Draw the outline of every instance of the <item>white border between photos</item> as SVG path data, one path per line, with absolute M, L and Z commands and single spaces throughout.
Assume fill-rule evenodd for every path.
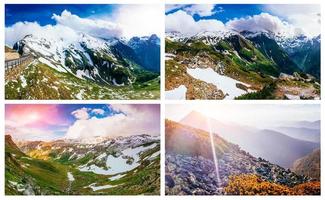
M 101 103 L 132 104 L 161 104 L 160 108 L 161 114 L 161 177 L 161 192 L 160 196 L 35 196 L 4 196 L 4 137 L 0 137 L 1 146 L 0 149 L 1 160 L 0 164 L 1 168 L 0 179 L 0 197 L 7 199 L 49 199 L 79 199 L 83 200 L 90 199 L 150 199 L 222 199 L 273 199 L 283 198 L 290 199 L 320 199 L 325 197 L 324 168 L 325 164 L 323 152 L 324 137 L 321 137 L 321 196 L 283 196 L 279 197 L 269 196 L 242 196 L 238 197 L 230 196 L 165 196 L 165 189 L 164 185 L 165 177 L 164 163 L 165 155 L 165 138 L 164 134 L 165 130 L 164 124 L 165 118 L 165 105 L 168 104 L 253 104 L 312 104 L 320 104 L 321 111 L 321 135 L 325 134 L 323 130 L 325 129 L 324 116 L 323 112 L 325 99 L 325 86 L 321 83 L 321 100 L 309 101 L 299 101 L 293 100 L 289 101 L 269 100 L 261 100 L 257 101 L 247 100 L 238 101 L 232 100 L 217 101 L 205 100 L 192 101 L 178 100 L 165 100 L 164 89 L 165 84 L 164 51 L 165 47 L 164 34 L 164 24 L 162 24 L 161 34 L 160 32 L 161 42 L 161 100 L 58 100 L 4 100 L 4 67 L 0 68 L 1 83 L 0 92 L 0 99 L 1 103 L 0 110 L 0 130 L 5 131 L 4 122 L 4 104 L 63 104 L 92 103 L 97 104 Z M 321 4 L 321 36 L 325 35 L 324 28 L 325 14 L 324 12 L 325 0 L 0 0 L 0 46 L 4 47 L 5 36 L 4 35 L 4 4 L 93 4 L 156 4 L 165 7 L 166 4 L 225 4 L 229 3 L 240 4 Z M 323 40 L 321 43 L 321 57 L 322 61 L 321 66 L 321 78 L 324 83 L 325 76 L 323 60 L 325 59 L 324 44 Z M 4 63 L 4 54 L 1 50 L 0 57 L 1 62 Z M 164 8 L 162 13 L 164 16 Z

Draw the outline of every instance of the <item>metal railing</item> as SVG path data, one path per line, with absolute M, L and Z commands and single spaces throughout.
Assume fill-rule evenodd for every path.
M 16 59 L 6 60 L 5 63 L 5 71 L 9 71 L 15 68 L 21 66 L 19 65 L 25 64 L 33 59 L 33 56 L 29 54 L 30 55 L 25 55 L 21 57 Z

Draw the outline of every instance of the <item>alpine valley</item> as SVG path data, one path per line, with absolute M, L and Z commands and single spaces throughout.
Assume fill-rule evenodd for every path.
M 108 137 L 97 137 L 78 140 L 72 140 L 36 141 L 14 141 L 10 135 L 5 135 L 5 195 L 98 195 L 102 194 L 111 195 L 130 195 L 143 194 L 156 195 L 160 193 L 160 142 L 159 137 L 144 135 L 136 135 L 125 137 L 110 138 Z
M 20 104 L 6 104 L 5 143 L 5 195 L 160 195 L 160 106 L 155 104 Z
M 229 27 L 225 25 L 219 29 L 211 27 L 203 28 L 199 31 L 192 33 L 185 33 L 175 28 L 166 28 L 165 48 L 166 56 L 166 80 L 165 84 L 166 92 L 166 98 L 171 99 L 320 99 L 320 35 L 308 37 L 302 33 L 294 35 L 287 35 L 283 33 L 265 29 L 261 30 L 241 29 L 240 30 Z M 251 20 L 255 17 L 259 17 L 262 28 L 269 24 L 262 24 L 264 19 L 270 16 L 263 13 L 257 16 L 246 19 Z M 166 20 L 170 20 L 171 25 L 173 22 L 173 13 L 167 16 Z M 198 27 L 200 26 L 199 22 L 210 21 L 203 18 L 196 22 Z M 181 11 L 174 16 L 182 16 Z

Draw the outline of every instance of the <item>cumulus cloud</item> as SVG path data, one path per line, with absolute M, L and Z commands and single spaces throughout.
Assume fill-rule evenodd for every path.
M 310 37 L 316 36 L 320 34 L 320 22 L 321 18 L 319 5 L 264 5 L 262 9 L 266 12 L 260 14 L 241 18 L 235 18 L 230 20 L 225 24 L 224 24 L 216 19 L 208 19 L 195 21 L 192 16 L 196 14 L 202 17 L 205 16 L 210 16 L 215 13 L 224 11 L 222 7 L 214 5 L 168 5 L 166 8 L 167 15 L 166 16 L 166 32 L 177 31 L 187 35 L 192 35 L 202 31 L 213 31 L 225 29 L 231 29 L 239 32 L 245 30 L 254 32 L 259 31 L 269 31 L 289 37 L 303 34 Z M 168 12 L 178 10 L 172 14 Z
M 114 115 L 102 118 L 98 118 L 94 117 L 86 119 L 80 119 L 76 121 L 73 125 L 69 127 L 65 137 L 69 139 L 73 139 L 84 138 L 95 136 L 107 136 L 111 137 L 124 136 L 143 134 L 159 135 L 160 131 L 160 110 L 159 105 L 111 105 L 110 109 L 116 112 Z
M 203 31 L 213 31 L 224 30 L 225 28 L 224 24 L 221 21 L 213 19 L 195 21 L 191 15 L 182 10 L 180 10 L 176 12 L 171 14 L 166 15 L 166 31 L 169 32 L 175 31 L 180 32 L 186 35 L 193 35 Z
M 98 115 L 102 115 L 106 112 L 102 109 L 92 109 L 91 112 Z
M 266 4 L 265 6 L 264 4 L 264 9 L 272 14 L 279 16 L 283 18 L 289 22 L 291 24 L 300 29 L 308 36 L 315 36 L 319 35 L 321 31 L 320 27 L 321 19 L 321 10 L 320 5 L 314 4 L 302 4 L 296 5 L 290 4 L 278 5 Z
M 163 33 L 163 28 L 162 24 L 164 23 L 163 18 L 164 20 L 164 16 L 163 9 L 164 11 L 163 5 L 152 4 L 145 4 L 141 5 L 122 5 L 112 14 L 111 18 L 107 18 L 117 23 L 122 27 L 123 33 L 123 37 L 129 38 L 135 36 L 145 36 L 153 34 L 159 35 L 162 31 Z
M 221 6 L 217 6 L 212 4 L 193 4 L 189 5 L 185 4 L 169 4 L 171 5 L 166 5 L 165 12 L 166 10 L 166 13 L 179 10 L 180 8 L 188 14 L 193 16 L 194 15 L 198 15 L 202 17 L 209 16 L 214 15 L 212 14 L 223 12 L 224 10 Z
M 83 107 L 84 108 L 81 108 L 70 113 L 77 119 L 84 120 L 90 119 L 89 118 L 89 116 L 88 111 L 91 109 L 87 108 Z
M 13 25 L 5 28 L 5 40 L 6 44 L 12 46 L 18 41 L 22 39 L 27 35 L 31 34 L 36 36 L 40 38 L 46 38 L 50 39 L 59 40 L 60 38 L 64 38 L 67 42 L 73 42 L 77 40 L 77 32 L 72 29 L 68 27 L 60 25 L 56 25 L 54 26 L 50 25 L 42 26 L 40 25 L 36 22 L 18 22 Z
M 196 14 L 203 17 L 204 16 L 210 16 L 215 13 L 213 10 L 215 5 L 211 4 L 195 4 L 188 7 L 185 7 L 184 9 L 188 14 L 192 15 Z
M 166 13 L 179 9 L 183 8 L 187 5 L 181 4 L 169 4 L 165 6 L 165 11 Z
M 107 20 L 96 19 L 80 18 L 79 16 L 75 15 L 70 12 L 66 10 L 65 10 L 59 15 L 53 14 L 52 19 L 54 19 L 58 25 L 62 25 L 70 28 L 74 30 L 79 32 L 86 33 L 95 37 L 109 38 L 112 37 L 120 37 L 122 34 L 122 29 L 120 25 L 116 23 L 111 22 Z
M 262 14 L 250 16 L 245 18 L 236 19 L 236 18 L 227 22 L 226 25 L 229 29 L 232 29 L 240 32 L 246 30 L 254 32 L 265 31 L 269 31 L 278 34 L 283 34 L 288 36 L 292 36 L 302 32 L 302 30 L 295 27 L 275 16 L 273 16 L 267 13 L 260 13 Z
M 54 25 L 48 25 L 42 26 L 35 22 L 18 22 L 10 26 L 5 28 L 5 41 L 7 45 L 12 46 L 18 41 L 22 39 L 27 35 L 32 34 L 40 38 L 46 38 L 58 40 L 63 39 L 69 43 L 77 42 L 78 37 L 76 36 L 81 32 L 96 37 L 106 38 L 117 37 L 121 37 L 130 38 L 134 36 L 147 36 L 153 34 L 159 35 L 163 30 L 162 24 L 164 15 L 162 11 L 163 7 L 160 5 L 119 5 L 113 12 L 106 16 L 91 16 L 87 18 L 82 18 L 66 10 L 59 14 L 53 14 L 52 19 L 57 23 Z

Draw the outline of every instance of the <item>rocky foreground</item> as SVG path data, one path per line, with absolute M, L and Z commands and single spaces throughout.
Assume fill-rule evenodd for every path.
M 169 153 L 166 154 L 166 173 L 165 177 L 166 185 L 166 195 L 217 195 L 224 194 L 223 188 L 228 185 L 229 177 L 232 175 L 247 174 L 256 174 L 266 181 L 291 187 L 311 180 L 311 178 L 295 174 L 289 170 L 273 164 L 261 158 L 256 158 L 238 148 L 224 154 L 218 161 L 219 167 L 220 181 L 218 184 L 214 163 L 212 160 L 199 156 L 192 156 Z

